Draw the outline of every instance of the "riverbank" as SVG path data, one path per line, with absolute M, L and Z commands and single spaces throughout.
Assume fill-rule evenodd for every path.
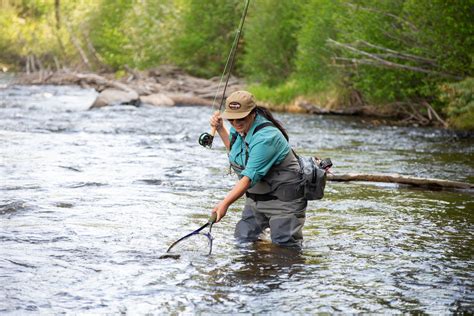
M 16 74 L 10 84 L 29 85 L 77 85 L 82 87 L 95 89 L 100 94 L 90 108 L 127 104 L 137 105 L 146 104 L 157 106 L 174 106 L 191 105 L 218 106 L 224 84 L 218 77 L 207 79 L 191 76 L 180 69 L 172 66 L 162 66 L 144 71 L 138 71 L 129 69 L 119 78 L 113 73 L 98 74 L 69 71 L 22 73 Z M 365 103 L 362 96 L 355 91 L 345 94 L 335 93 L 331 96 L 299 96 L 292 101 L 284 104 L 276 104 L 261 98 L 260 104 L 276 112 L 303 113 L 321 115 L 336 115 L 359 116 L 374 125 L 399 125 L 449 127 L 448 125 L 429 104 L 416 106 L 398 103 L 390 106 L 379 107 Z M 248 89 L 246 82 L 242 79 L 235 77 L 230 77 L 226 91 L 226 95 L 241 89 Z

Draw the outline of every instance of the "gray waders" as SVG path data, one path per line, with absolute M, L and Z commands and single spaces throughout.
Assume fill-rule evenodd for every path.
M 307 205 L 307 200 L 300 193 L 295 191 L 295 187 L 299 184 L 297 174 L 299 170 L 299 163 L 291 150 L 285 159 L 282 163 L 272 167 L 266 176 L 253 187 L 246 192 L 247 197 L 241 220 L 237 223 L 235 231 L 235 237 L 240 240 L 245 241 L 255 241 L 266 228 L 270 228 L 272 242 L 279 245 L 291 247 L 301 247 L 303 238 L 302 230 L 305 220 L 305 213 Z

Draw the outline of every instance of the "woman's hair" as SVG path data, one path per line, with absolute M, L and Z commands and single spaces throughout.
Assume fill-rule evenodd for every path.
M 267 119 L 275 125 L 281 132 L 287 141 L 289 140 L 289 137 L 285 129 L 280 121 L 276 120 L 271 112 L 267 108 L 259 106 L 255 106 L 257 107 L 253 110 L 258 114 L 261 115 Z

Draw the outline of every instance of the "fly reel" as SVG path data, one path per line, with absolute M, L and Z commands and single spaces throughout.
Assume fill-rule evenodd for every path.
M 205 132 L 199 136 L 199 140 L 198 141 L 200 145 L 207 148 L 211 148 L 213 142 L 214 136 L 209 133 Z

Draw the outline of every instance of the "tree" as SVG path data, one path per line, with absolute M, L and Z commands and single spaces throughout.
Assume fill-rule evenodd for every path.
M 271 85 L 279 84 L 287 80 L 293 74 L 295 66 L 295 58 L 297 47 L 297 40 L 296 35 L 301 26 L 303 20 L 301 19 L 302 7 L 305 1 L 289 1 L 267 0 L 260 0 L 253 3 L 245 30 L 245 53 L 243 57 L 243 65 L 244 71 L 249 79 Z
M 182 27 L 172 42 L 171 48 L 173 52 L 170 57 L 171 61 L 193 74 L 206 77 L 211 77 L 219 75 L 223 70 L 239 23 L 240 17 L 243 7 L 243 2 L 239 0 L 209 0 L 205 1 L 197 0 L 183 0 L 183 11 L 178 23 L 182 24 Z
M 352 74 L 355 86 L 374 102 L 433 100 L 437 93 L 439 82 L 460 80 L 472 71 L 471 64 L 472 40 L 466 40 L 472 32 L 471 13 L 467 8 L 466 3 L 462 1 L 447 4 L 446 1 L 435 1 L 421 0 L 417 1 L 403 0 L 380 1 L 370 0 L 360 0 L 346 3 L 351 17 L 340 24 L 340 40 L 328 39 L 337 54 L 334 59 L 340 65 L 345 66 L 348 73 Z
M 133 62 L 131 58 L 134 48 L 131 44 L 131 39 L 127 33 L 127 29 L 123 27 L 123 23 L 128 19 L 134 3 L 130 0 L 103 0 L 98 9 L 89 22 L 90 34 L 91 39 L 94 46 L 108 65 L 115 69 L 119 69 L 124 65 Z
M 328 86 L 328 84 L 338 80 L 338 69 L 331 66 L 331 59 L 334 53 L 326 41 L 330 38 L 338 38 L 338 32 L 337 25 L 339 19 L 344 17 L 344 12 L 339 1 L 311 0 L 304 6 L 302 18 L 305 22 L 297 34 L 298 42 L 298 47 L 296 59 L 296 76 L 300 81 L 304 81 L 309 86 Z

